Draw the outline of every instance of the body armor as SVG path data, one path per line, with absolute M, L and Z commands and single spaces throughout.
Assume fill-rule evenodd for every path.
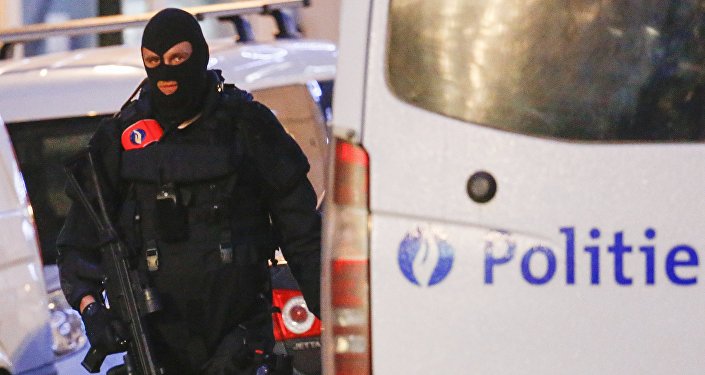
M 268 261 L 276 247 L 280 246 L 311 310 L 318 312 L 320 261 L 320 217 L 316 211 L 316 195 L 306 177 L 309 166 L 304 154 L 267 108 L 253 101 L 249 94 L 222 83 L 222 76 L 210 70 L 208 87 L 201 114 L 183 129 L 150 111 L 149 94 L 126 105 L 117 116 L 103 122 L 90 142 L 108 183 L 105 190 L 119 233 L 129 248 L 145 283 L 159 293 L 162 310 L 147 316 L 155 351 L 170 373 L 197 373 L 227 335 L 241 326 L 247 326 L 248 342 L 258 342 L 266 353 L 273 347 Z M 99 295 L 100 285 L 93 281 L 80 279 L 72 269 L 75 259 L 94 259 L 95 235 L 87 230 L 86 218 L 74 204 L 56 244 L 62 255 L 62 288 L 75 309 L 85 294 Z M 142 133 L 131 127 L 141 121 L 151 127 Z M 126 148 L 124 142 L 135 143 Z
M 185 129 L 168 129 L 159 140 L 144 147 L 121 151 L 120 179 L 126 188 L 118 216 L 119 227 L 127 244 L 132 249 L 146 282 L 160 293 L 163 309 L 150 318 L 155 344 L 171 358 L 181 358 L 180 371 L 204 362 L 222 338 L 222 332 L 229 332 L 249 317 L 269 310 L 268 261 L 275 249 L 270 218 L 265 205 L 260 177 L 245 161 L 242 143 L 236 140 L 237 132 L 232 123 L 207 114 Z M 270 319 L 259 323 L 259 329 L 270 347 L 273 343 Z M 140 118 L 122 118 L 123 124 L 144 120 Z

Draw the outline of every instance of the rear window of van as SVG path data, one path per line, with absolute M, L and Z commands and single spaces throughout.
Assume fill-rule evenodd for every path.
M 388 29 L 387 58 L 387 80 L 392 91 L 402 100 L 427 110 L 471 123 L 536 136 L 585 141 L 690 142 L 705 139 L 705 16 L 700 2 L 691 0 L 649 1 L 552 1 L 391 0 Z

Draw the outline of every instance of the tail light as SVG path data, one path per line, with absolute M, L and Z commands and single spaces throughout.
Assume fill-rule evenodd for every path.
M 324 242 L 322 294 L 324 320 L 323 341 L 323 357 L 324 373 L 339 375 L 366 375 L 371 373 L 369 283 L 369 258 L 368 223 L 369 215 L 368 192 L 368 176 L 369 162 L 367 153 L 362 147 L 337 139 L 336 143 L 331 180 L 332 188 L 328 189 L 331 193 L 326 204 Z
M 275 289 L 273 292 L 273 305 L 278 307 L 282 311 L 273 315 L 274 333 L 276 341 L 283 341 L 298 338 L 320 335 L 320 322 L 308 309 L 300 291 L 296 290 L 282 289 Z

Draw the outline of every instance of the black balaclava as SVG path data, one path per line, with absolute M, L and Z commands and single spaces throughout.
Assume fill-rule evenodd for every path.
M 207 82 L 207 65 L 209 58 L 208 47 L 199 24 L 191 14 L 179 9 L 169 8 L 161 11 L 151 18 L 145 28 L 142 39 L 142 46 L 159 55 L 161 62 L 156 68 L 145 68 L 150 84 L 150 93 L 152 101 L 152 108 L 159 117 L 169 122 L 182 122 L 196 115 L 199 111 L 202 105 Z M 192 53 L 189 59 L 178 65 L 165 65 L 163 54 L 176 44 L 185 41 L 191 42 L 192 48 Z M 178 89 L 170 95 L 164 95 L 157 87 L 157 81 L 177 81 Z

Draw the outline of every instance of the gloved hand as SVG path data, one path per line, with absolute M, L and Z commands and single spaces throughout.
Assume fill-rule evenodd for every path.
M 104 277 L 103 273 L 96 255 L 76 250 L 70 251 L 62 251 L 57 261 L 59 266 L 59 271 L 62 289 L 68 301 L 74 309 L 78 310 L 82 298 L 88 294 L 98 294 L 101 288 L 101 282 Z
M 237 327 L 236 329 L 224 337 L 218 347 L 214 355 L 203 365 L 202 372 L 205 375 L 226 375 L 247 374 L 246 366 L 244 366 L 248 359 L 247 330 L 241 327 Z
M 125 330 L 122 324 L 113 315 L 111 311 L 106 308 L 100 302 L 94 302 L 85 307 L 82 313 L 82 317 L 91 346 L 102 350 L 109 354 L 122 352 L 127 350 L 127 346 Z
M 282 375 L 293 375 L 292 357 L 267 353 L 263 349 L 264 341 L 260 340 L 243 326 L 238 326 L 235 330 L 224 337 L 213 356 L 201 369 L 201 373 L 205 375 L 257 375 L 261 374 Z

